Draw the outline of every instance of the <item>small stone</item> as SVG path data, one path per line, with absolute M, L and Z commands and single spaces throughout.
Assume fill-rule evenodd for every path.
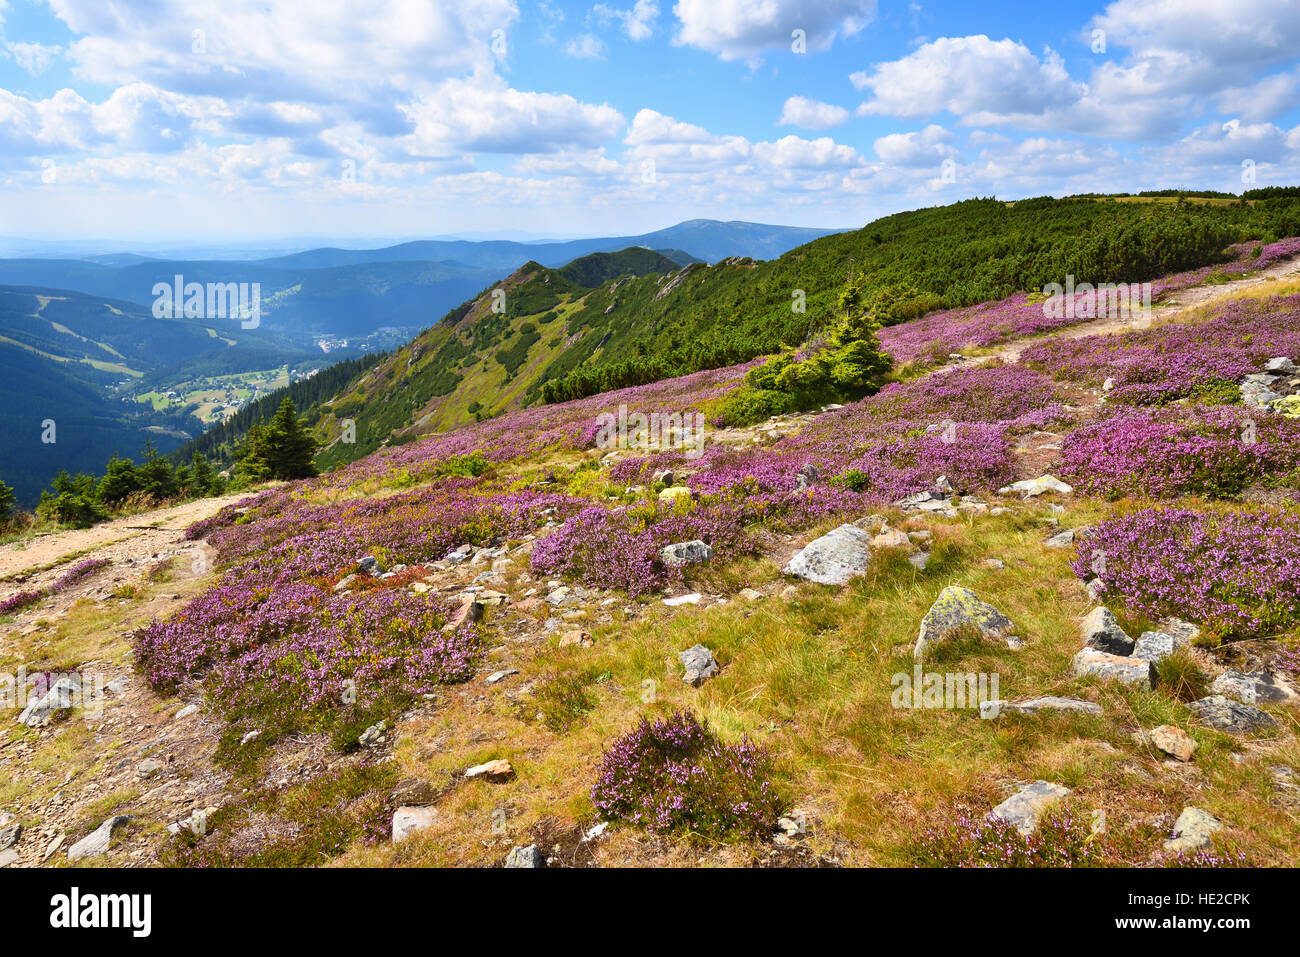
M 1185 762 L 1190 761 L 1197 746 L 1196 742 L 1185 732 L 1178 728 L 1168 725 L 1161 725 L 1146 733 L 1146 738 L 1159 750 L 1174 757 L 1178 760 Z
M 744 588 L 738 593 L 738 597 L 747 602 L 756 602 L 762 600 L 766 597 L 763 593 L 751 588 Z
M 1193 807 L 1185 807 L 1175 822 L 1173 838 L 1164 843 L 1163 848 L 1168 853 L 1193 853 L 1211 846 L 1211 836 L 1223 827 L 1219 820 L 1204 810 Z
M 505 605 L 509 602 L 509 596 L 504 593 L 485 589 L 477 594 L 474 599 L 474 604 L 484 607 L 497 607 Z
M 652 483 L 657 484 L 662 484 L 669 487 L 674 486 L 675 480 L 675 473 L 671 470 L 662 470 L 652 473 Z
M 106 684 L 106 690 L 111 693 L 117 695 L 121 694 L 126 690 L 129 685 L 129 679 L 124 676 L 119 676 Z
M 174 716 L 175 720 L 181 720 L 199 712 L 199 706 L 196 704 L 190 704 L 178 710 Z
M 1072 546 L 1075 538 L 1075 531 L 1072 529 L 1066 529 L 1046 539 L 1044 543 L 1045 547 L 1056 549 L 1064 549 Z
M 23 828 L 21 823 L 17 822 L 12 822 L 12 816 L 6 815 L 1 819 L 5 822 L 3 827 L 0 827 L 0 850 L 5 850 L 17 844 L 22 834 Z
M 74 676 L 65 676 L 56 681 L 46 694 L 27 705 L 18 718 L 19 723 L 31 728 L 43 727 L 50 722 L 57 711 L 73 708 L 80 691 L 80 679 Z
M 14 863 L 20 858 L 16 851 L 9 849 L 0 852 L 0 869 L 5 868 Z
M 162 762 L 155 759 L 147 759 L 138 764 L 136 769 L 139 777 L 148 779 L 153 776 L 163 769 L 165 765 Z
M 707 679 L 717 674 L 719 669 L 718 665 L 711 651 L 699 643 L 686 650 L 677 654 L 684 667 L 683 681 L 693 686 L 698 687 Z
M 1089 647 L 1114 655 L 1127 656 L 1133 652 L 1134 642 L 1123 629 L 1113 614 L 1106 607 L 1097 607 L 1087 614 L 1081 622 L 1081 635 L 1084 646 Z
M 1022 835 L 1028 836 L 1036 830 L 1041 815 L 1051 803 L 1070 795 L 1072 791 L 1064 786 L 1041 780 L 1037 780 L 1026 786 L 994 808 L 989 815 L 990 819 L 1000 819 L 1015 826 Z
M 545 868 L 545 857 L 535 844 L 513 848 L 507 856 L 504 867 L 509 868 Z
M 559 639 L 559 647 L 591 647 L 594 643 L 592 637 L 588 632 L 577 629 L 565 632 Z
M 370 575 L 377 575 L 382 571 L 379 561 L 372 555 L 368 555 L 361 558 L 358 562 L 358 566 L 363 573 Z
M 1155 686 L 1156 676 L 1154 663 L 1148 660 L 1110 654 L 1093 648 L 1084 648 L 1076 654 L 1072 662 L 1072 673 L 1077 677 L 1092 675 L 1105 679 L 1114 679 L 1128 685 L 1149 689 Z
M 985 558 L 980 563 L 982 567 L 997 570 L 1001 570 L 1005 569 L 1005 564 L 1001 559 L 993 558 Z
M 1266 371 L 1273 373 L 1279 373 L 1284 375 L 1288 375 L 1297 371 L 1297 366 L 1292 360 L 1284 356 L 1280 356 L 1269 359 L 1265 366 Z
M 1047 710 L 1076 712 L 1099 716 L 1104 712 L 1100 705 L 1080 699 L 1052 696 L 1044 696 L 1020 701 L 997 700 L 980 703 L 980 718 L 995 718 L 1007 713 L 1034 714 Z
M 910 547 L 911 542 L 907 534 L 897 529 L 885 528 L 871 540 L 871 547 L 877 549 L 887 548 Z
M 355 580 L 357 576 L 354 574 L 349 574 L 334 585 L 332 590 L 337 593 L 347 590 Z
M 1273 718 L 1259 708 L 1230 699 L 1222 695 L 1212 695 L 1193 702 L 1189 706 L 1201 722 L 1213 728 L 1233 734 L 1244 734 L 1257 729 L 1274 726 L 1275 722 Z
M 487 683 L 492 684 L 498 683 L 508 677 L 519 674 L 518 669 L 510 669 L 500 670 L 491 674 L 485 679 Z
M 395 845 L 401 843 L 413 834 L 431 827 L 437 821 L 438 813 L 435 808 L 424 806 L 403 806 L 397 808 L 392 819 L 392 841 Z
M 702 598 L 701 593 L 690 593 L 662 600 L 664 605 L 670 607 L 677 607 L 685 605 L 693 605 L 698 603 Z
M 916 551 L 908 555 L 908 562 L 919 571 L 924 571 L 930 558 L 929 552 Z
M 483 777 L 492 781 L 501 781 L 509 779 L 514 773 L 511 763 L 505 759 L 496 759 L 467 769 L 464 776 L 468 779 Z
M 248 744 L 260 736 L 261 732 L 259 729 L 247 732 L 241 739 L 240 744 L 242 746 Z

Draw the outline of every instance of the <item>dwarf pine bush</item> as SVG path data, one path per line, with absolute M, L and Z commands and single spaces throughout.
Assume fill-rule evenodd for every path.
M 659 833 L 688 831 L 715 838 L 733 835 L 761 838 L 773 832 L 783 804 L 770 780 L 771 757 L 747 738 L 734 745 L 726 745 L 690 711 L 681 711 L 654 723 L 645 718 L 634 730 L 616 741 L 602 756 L 590 797 L 602 818 L 634 825 Z

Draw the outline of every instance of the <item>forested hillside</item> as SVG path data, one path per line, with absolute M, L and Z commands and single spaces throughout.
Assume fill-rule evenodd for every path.
M 897 293 L 896 318 L 905 320 L 938 309 L 995 300 L 1056 281 L 1135 282 L 1231 259 L 1227 246 L 1247 239 L 1270 240 L 1300 233 L 1300 200 L 1286 196 L 1259 201 L 1184 201 L 1177 197 L 1030 199 L 1012 204 L 985 198 L 885 217 L 859 230 L 823 237 L 767 262 L 738 258 L 677 269 L 644 248 L 584 258 L 557 270 L 531 263 L 446 315 L 437 325 L 345 385 L 331 401 L 298 404 L 330 440 L 340 436 L 340 419 L 355 423 L 356 442 L 331 444 L 322 454 L 320 464 L 331 467 L 379 447 L 539 402 L 573 398 L 738 362 L 804 342 L 824 329 L 848 275 L 862 274 L 866 289 Z

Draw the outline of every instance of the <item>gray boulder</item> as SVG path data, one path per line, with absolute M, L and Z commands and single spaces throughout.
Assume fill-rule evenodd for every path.
M 995 718 L 1007 713 L 1036 714 L 1045 711 L 1067 711 L 1098 715 L 1103 713 L 1102 707 L 1095 703 L 1078 699 L 1054 696 L 1045 696 L 1019 701 L 996 700 L 980 703 L 980 718 Z
M 371 555 L 363 556 L 357 563 L 361 571 L 370 575 L 378 575 L 382 570 L 377 558 Z
M 995 807 L 989 814 L 989 819 L 1000 819 L 1014 825 L 1022 835 L 1028 836 L 1036 830 L 1040 817 L 1049 805 L 1071 794 L 1071 790 L 1064 786 L 1037 779 Z
M 1253 706 L 1230 699 L 1220 694 L 1216 694 L 1194 701 L 1189 706 L 1201 722 L 1213 728 L 1233 734 L 1244 734 L 1257 729 L 1274 726 L 1275 722 L 1268 714 Z
M 1056 549 L 1063 549 L 1071 547 L 1074 543 L 1075 537 L 1075 530 L 1071 529 L 1066 529 L 1046 539 L 1044 543 L 1045 547 Z
M 1144 633 L 1136 640 L 1131 654 L 1134 658 L 1157 662 L 1170 655 L 1176 650 L 1187 646 L 1188 642 L 1184 637 L 1162 632 L 1149 631 Z
M 124 815 L 117 815 L 106 820 L 95 831 L 72 846 L 68 852 L 68 859 L 73 860 L 99 856 L 107 852 L 114 832 L 131 820 L 130 816 Z
M 687 650 L 677 653 L 684 667 L 683 681 L 696 687 L 700 686 L 704 681 L 718 673 L 719 667 L 711 651 L 698 643 Z
M 950 636 L 962 628 L 973 627 L 985 638 L 1006 640 L 1015 648 L 1019 643 L 1012 641 L 1014 626 L 1010 619 L 997 609 L 981 600 L 969 589 L 959 586 L 947 586 L 940 594 L 922 620 L 914 650 L 914 659 L 920 662 L 929 646 Z
M 1217 818 L 1202 809 L 1191 807 L 1187 807 L 1182 810 L 1174 826 L 1174 836 L 1163 844 L 1164 851 L 1171 853 L 1192 853 L 1207 848 L 1211 843 L 1212 835 L 1222 827 Z
M 1217 694 L 1229 697 L 1248 704 L 1259 702 L 1268 702 L 1275 703 L 1289 701 L 1295 697 L 1295 692 L 1284 684 L 1280 683 L 1272 673 L 1265 671 L 1240 672 L 1230 669 L 1217 677 L 1211 685 L 1211 690 Z
M 25 726 L 33 728 L 42 727 L 49 723 L 57 711 L 72 708 L 80 691 L 80 677 L 73 675 L 59 678 L 44 696 L 30 703 L 19 716 L 18 721 Z
M 671 544 L 661 550 L 661 560 L 666 567 L 682 567 L 689 564 L 708 562 L 713 557 L 713 551 L 710 546 L 699 539 L 686 542 Z
M 1090 612 L 1081 621 L 1081 635 L 1084 646 L 1114 655 L 1126 656 L 1132 653 L 1134 646 L 1134 641 L 1123 629 L 1113 614 L 1106 607 L 1097 607 Z
M 785 567 L 784 572 L 819 584 L 840 585 L 865 572 L 870 563 L 870 533 L 853 525 L 845 524 L 812 541 L 795 555 Z

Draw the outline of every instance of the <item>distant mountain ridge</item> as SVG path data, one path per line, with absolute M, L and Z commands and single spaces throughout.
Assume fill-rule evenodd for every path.
M 123 251 L 81 259 L 0 259 L 0 283 L 76 291 L 150 307 L 155 283 L 172 283 L 178 274 L 188 282 L 260 282 L 263 333 L 297 348 L 310 348 L 322 337 L 353 339 L 366 336 L 385 326 L 408 329 L 410 335 L 433 325 L 449 310 L 530 261 L 556 268 L 594 253 L 613 253 L 633 246 L 662 252 L 679 265 L 742 256 L 768 258 L 833 231 L 749 223 L 696 220 L 638 236 L 551 242 L 428 240 L 369 250 L 320 249 L 259 260 L 202 260 L 156 259 Z M 340 358 L 358 354 L 358 349 L 338 347 Z

